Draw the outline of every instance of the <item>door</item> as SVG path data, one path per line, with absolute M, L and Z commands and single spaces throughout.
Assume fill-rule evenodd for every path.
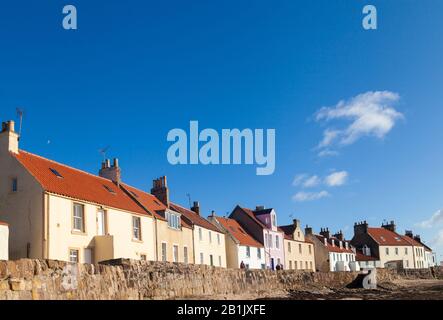
M 106 234 L 105 225 L 105 211 L 101 210 L 100 209 L 97 213 L 97 235 L 101 236 Z
M 84 263 L 88 264 L 92 264 L 92 249 L 90 248 L 85 248 L 84 251 Z
M 271 270 L 274 270 L 274 266 L 275 268 L 274 263 L 274 258 L 271 258 Z

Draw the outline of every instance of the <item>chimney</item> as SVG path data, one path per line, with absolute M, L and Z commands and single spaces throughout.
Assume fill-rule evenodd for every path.
M 191 208 L 192 211 L 199 215 L 200 215 L 200 206 L 198 201 L 194 201 L 193 204 L 193 206 Z
M 312 227 L 310 227 L 307 225 L 306 224 L 305 231 L 305 235 L 311 235 L 313 234 Z
M 390 231 L 395 232 L 396 232 L 396 226 L 393 220 L 391 220 L 390 223 L 382 224 L 382 227 Z
M 326 238 L 329 239 L 330 237 L 330 232 L 328 228 L 321 228 L 320 235 L 321 235 Z
M 420 243 L 421 243 L 421 239 L 420 235 L 415 235 L 413 238 L 414 240 Z
M 334 235 L 332 236 L 334 237 L 341 241 L 344 241 L 344 236 L 342 230 L 341 230 Z
M 256 205 L 256 210 L 254 211 L 261 211 L 265 209 L 265 206 L 261 205 L 257 206 Z
M 113 181 L 117 183 L 117 184 L 121 183 L 121 170 L 118 163 L 118 159 L 114 158 L 112 166 L 109 159 L 106 159 L 102 164 L 101 168 L 99 172 L 99 176 Z
M 294 229 L 296 229 L 300 228 L 300 220 L 296 219 L 293 219 L 293 223 Z
M 367 234 L 368 228 L 368 224 L 365 219 L 365 221 L 357 223 L 354 224 L 354 235 L 356 235 Z
M 19 148 L 19 137 L 18 133 L 15 132 L 15 122 L 11 120 L 2 123 L 2 126 L 0 134 L 0 153 L 7 153 L 11 152 L 13 153 L 18 154 Z
M 410 230 L 406 230 L 405 233 L 406 236 L 410 238 L 415 238 L 413 236 L 413 232 Z
M 152 194 L 158 198 L 164 205 L 169 208 L 169 191 L 167 185 L 167 181 L 166 176 L 163 176 L 159 178 L 154 180 L 153 181 L 153 186 L 151 190 L 151 194 Z

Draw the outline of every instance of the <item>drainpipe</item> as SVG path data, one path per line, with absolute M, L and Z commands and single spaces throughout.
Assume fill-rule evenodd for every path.
M 159 261 L 158 258 L 158 239 L 157 232 L 158 234 L 157 227 L 158 229 L 157 224 L 157 218 L 153 216 L 154 222 L 154 226 L 155 226 L 154 230 L 155 242 L 155 261 Z

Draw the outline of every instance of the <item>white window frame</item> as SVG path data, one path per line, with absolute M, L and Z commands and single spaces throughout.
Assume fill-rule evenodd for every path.
M 82 204 L 73 202 L 73 207 L 72 226 L 72 230 L 76 232 L 79 232 L 84 233 L 85 231 L 85 206 Z M 77 216 L 78 210 L 77 212 L 76 208 L 81 208 L 81 216 Z M 81 227 L 79 230 L 77 227 L 77 223 L 80 222 L 81 226 Z
M 69 261 L 72 263 L 79 263 L 80 261 L 80 250 L 76 248 L 70 248 L 69 251 Z M 71 259 L 74 257 L 76 257 L 76 260 Z M 72 254 L 75 252 L 77 254 Z
M 141 241 L 142 239 L 142 234 L 141 221 L 141 217 L 136 216 L 132 216 L 132 239 L 134 240 Z M 137 224 L 136 222 L 138 222 L 138 226 Z
M 173 262 L 179 262 L 179 246 L 177 244 L 173 244 Z
M 167 242 L 164 242 L 164 240 L 161 244 L 161 258 L 162 260 L 160 261 L 166 262 L 167 260 Z

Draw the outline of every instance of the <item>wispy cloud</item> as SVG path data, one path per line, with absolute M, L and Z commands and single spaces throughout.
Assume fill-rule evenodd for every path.
M 439 223 L 443 222 L 443 210 L 439 209 L 441 210 L 436 211 L 430 218 L 421 222 L 417 224 L 416 225 L 422 228 L 430 228 L 434 226 L 439 224 Z
M 346 171 L 338 171 L 340 172 L 335 172 L 329 175 L 325 178 L 325 184 L 331 187 L 341 186 L 343 185 L 347 182 L 348 176 L 348 172 Z
M 338 129 L 329 127 L 324 130 L 323 134 L 323 138 L 316 148 L 320 149 L 319 155 L 325 156 L 329 154 L 321 152 L 326 148 L 349 145 L 355 142 L 363 136 L 371 136 L 382 139 L 393 128 L 397 120 L 403 118 L 403 115 L 392 107 L 401 98 L 397 93 L 388 91 L 369 91 L 346 100 L 342 100 L 332 107 L 323 107 L 316 113 L 315 118 L 318 121 L 332 122 L 334 120 L 343 120 L 348 122 L 346 127 Z
M 436 236 L 430 241 L 430 244 L 433 246 L 443 246 L 443 230 L 440 230 Z
M 299 202 L 303 202 L 317 200 L 322 198 L 329 197 L 330 195 L 327 191 L 323 190 L 324 191 L 314 192 L 307 192 L 301 191 L 296 193 L 292 198 L 294 201 Z
M 332 150 L 328 149 L 324 149 L 324 150 L 319 151 L 318 156 L 321 157 L 335 156 L 339 155 L 339 152 Z

